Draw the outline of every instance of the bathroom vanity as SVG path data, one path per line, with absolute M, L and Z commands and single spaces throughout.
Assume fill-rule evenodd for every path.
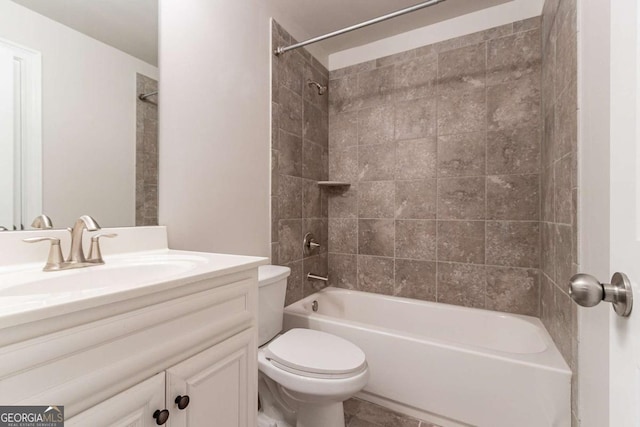
M 66 426 L 150 426 L 166 424 L 173 426 L 254 426 L 257 403 L 256 326 L 257 304 L 257 267 L 267 261 L 261 258 L 167 250 L 166 231 L 163 227 L 117 229 L 119 237 L 104 243 L 105 265 L 75 270 L 45 273 L 41 271 L 48 248 L 20 244 L 21 238 L 35 236 L 40 232 L 17 232 L 0 234 L 0 253 L 7 255 L 0 266 L 0 405 L 64 405 Z M 66 230 L 46 232 L 61 237 L 65 246 Z M 9 247 L 20 248 L 19 253 L 6 252 Z

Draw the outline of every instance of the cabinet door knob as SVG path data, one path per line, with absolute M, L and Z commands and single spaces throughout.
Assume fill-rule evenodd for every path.
M 162 410 L 156 410 L 153 415 L 153 418 L 156 419 L 156 424 L 158 425 L 162 425 L 166 423 L 169 417 L 169 412 L 166 408 Z
M 182 410 L 186 409 L 190 402 L 190 399 L 188 395 L 187 395 L 182 396 L 180 395 L 176 397 L 175 402 L 180 410 Z

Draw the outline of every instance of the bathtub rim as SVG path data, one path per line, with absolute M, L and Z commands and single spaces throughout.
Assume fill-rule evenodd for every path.
M 543 323 L 536 317 L 496 311 L 414 299 L 334 287 L 327 287 L 285 307 L 285 316 L 314 319 L 337 326 L 346 324 L 360 331 L 374 331 L 380 334 L 392 337 L 400 336 L 411 341 L 435 346 L 445 349 L 462 352 L 480 357 L 487 357 L 506 362 L 536 367 L 542 369 L 567 375 L 571 378 L 572 372 Z M 540 333 L 547 347 L 544 351 L 534 353 L 515 353 L 474 345 L 421 336 L 417 334 L 400 331 L 396 329 L 370 325 L 365 323 L 307 311 L 304 307 L 305 303 L 310 303 L 320 295 L 329 293 L 362 294 L 376 298 L 402 301 L 417 305 L 445 307 L 455 310 L 490 313 L 491 315 L 513 317 L 523 321 L 536 328 Z

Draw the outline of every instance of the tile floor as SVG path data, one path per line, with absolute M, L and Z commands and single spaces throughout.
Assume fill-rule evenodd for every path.
M 383 407 L 360 399 L 352 398 L 344 403 L 345 419 L 345 423 L 346 427 L 439 427 L 431 423 L 414 418 L 395 412 Z

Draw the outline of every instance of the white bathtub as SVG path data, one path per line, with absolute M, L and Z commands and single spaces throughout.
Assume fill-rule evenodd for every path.
M 325 331 L 348 339 L 364 350 L 370 369 L 370 381 L 359 397 L 381 405 L 443 426 L 530 427 L 570 426 L 570 394 L 571 372 L 541 322 L 536 318 L 333 288 L 327 288 L 285 308 L 284 329 L 302 327 Z M 313 300 L 318 302 L 318 312 L 312 312 Z

